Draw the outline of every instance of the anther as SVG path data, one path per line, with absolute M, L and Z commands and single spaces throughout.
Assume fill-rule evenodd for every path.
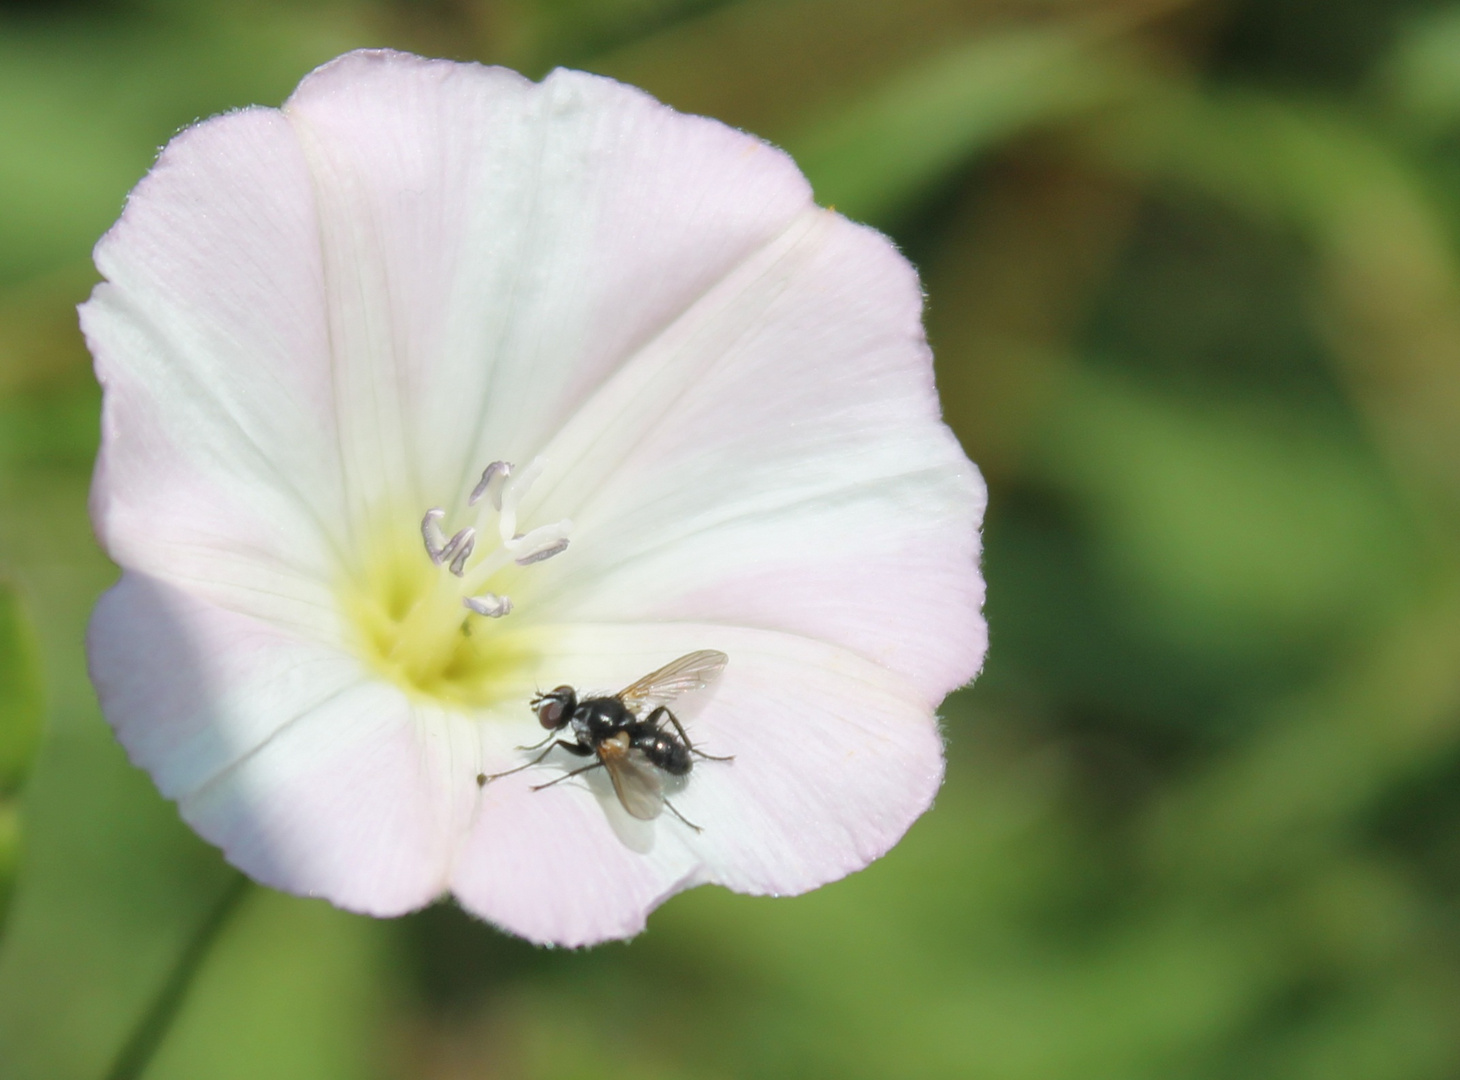
M 499 618 L 508 614 L 512 609 L 512 603 L 510 598 L 490 593 L 485 593 L 476 597 L 463 597 L 462 602 L 465 607 L 479 615 L 491 618 Z
M 495 461 L 487 466 L 480 479 L 468 498 L 468 505 L 473 506 L 489 493 L 494 509 L 501 511 L 503 489 L 507 480 L 512 476 L 513 466 L 506 461 Z
M 463 576 L 466 562 L 474 550 L 475 544 L 475 530 L 468 527 L 459 531 L 448 543 L 442 555 L 443 560 L 450 556 L 449 571 L 458 578 Z
M 525 534 L 519 534 L 506 541 L 505 546 L 519 566 L 527 566 L 555 556 L 568 547 L 568 534 L 572 525 L 568 519 L 536 528 Z
M 426 512 L 421 524 L 421 532 L 426 550 L 435 565 L 440 565 L 445 557 L 444 551 L 447 541 L 444 533 L 439 524 L 444 517 L 444 510 L 440 508 L 432 508 Z
M 569 542 L 568 538 L 562 538 L 547 546 L 525 556 L 516 558 L 515 562 L 521 566 L 526 566 L 549 559 L 567 549 Z
M 566 519 L 519 534 L 516 530 L 519 508 L 529 489 L 546 468 L 546 461 L 536 457 L 521 469 L 506 461 L 494 461 L 487 466 L 467 499 L 470 506 L 489 501 L 496 511 L 495 528 L 485 526 L 497 536 L 490 541 L 488 554 L 473 566 L 472 587 L 479 588 L 511 559 L 524 568 L 551 558 L 567 550 L 572 522 Z M 479 538 L 476 526 L 463 527 L 448 539 L 443 528 L 447 513 L 439 506 L 427 510 L 421 522 L 421 535 L 427 552 L 435 566 L 445 566 L 454 576 L 464 579 Z M 494 618 L 507 614 L 513 608 L 510 600 L 489 592 L 462 601 L 471 612 Z M 483 525 L 481 513 L 476 524 Z
M 468 527 L 460 530 L 438 548 L 438 562 L 450 560 L 464 543 L 475 537 L 474 529 Z

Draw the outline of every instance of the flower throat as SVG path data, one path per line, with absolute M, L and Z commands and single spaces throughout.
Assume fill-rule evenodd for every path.
M 448 514 L 442 506 L 428 509 L 419 524 L 424 553 L 413 545 L 392 544 L 367 567 L 362 590 L 357 584 L 349 608 L 356 612 L 368 660 L 409 691 L 460 704 L 481 705 L 497 697 L 510 672 L 521 668 L 519 636 L 489 631 L 489 627 L 510 615 L 514 605 L 507 588 L 521 571 L 559 555 L 568 548 L 571 522 L 566 519 L 518 532 L 521 503 L 546 466 L 538 457 L 521 471 L 503 460 L 490 463 L 464 502 L 471 521 L 447 535 Z

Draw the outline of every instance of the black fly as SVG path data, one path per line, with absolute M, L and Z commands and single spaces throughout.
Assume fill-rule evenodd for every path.
M 686 776 L 691 770 L 694 757 L 725 761 L 729 757 L 716 757 L 697 750 L 668 704 L 682 694 L 705 687 L 719 674 L 729 660 L 724 652 L 701 650 L 684 655 L 631 684 L 617 694 L 579 699 L 575 689 L 565 684 L 535 698 L 530 703 L 543 727 L 548 729 L 550 745 L 531 761 L 505 772 L 477 777 L 479 785 L 536 765 L 557 747 L 579 757 L 596 757 L 596 761 L 533 788 L 539 790 L 599 767 L 606 768 L 621 806 L 634 818 L 654 820 L 666 805 L 684 824 L 701 831 L 664 798 L 659 769 L 671 776 Z M 570 727 L 573 741 L 554 736 Z

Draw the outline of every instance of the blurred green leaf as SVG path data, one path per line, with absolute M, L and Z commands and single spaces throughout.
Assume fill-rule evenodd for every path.
M 1105 163 L 1145 176 L 1190 186 L 1270 225 L 1295 231 L 1311 244 L 1319 265 L 1330 339 L 1360 410 L 1366 413 L 1419 506 L 1441 492 L 1449 517 L 1460 498 L 1460 304 L 1460 262 L 1447 240 L 1445 221 L 1416 168 L 1386 137 L 1333 106 L 1294 103 L 1251 91 L 1199 95 L 1189 86 L 1155 77 L 1134 106 L 1104 118 L 1087 133 L 1088 143 Z
M 1121 33 L 1140 19 L 1125 12 L 1103 18 L 1077 6 L 1069 19 L 1020 24 L 993 7 L 917 0 L 895 9 L 877 0 L 761 2 L 733 4 L 594 62 L 594 69 L 644 86 L 677 108 L 714 115 L 784 144 L 813 182 L 819 199 L 858 219 L 882 221 L 982 152 L 1018 134 L 1120 100 L 1128 91 Z
M 9 404 L 26 395 L 56 396 L 67 392 L 76 397 L 95 397 L 90 361 L 77 324 L 76 306 L 86 298 L 98 276 L 88 261 L 77 261 L 18 287 L 0 289 L 0 399 Z
M 591 69 L 642 87 L 677 109 L 711 116 L 774 141 L 796 131 L 816 111 L 829 109 L 935 52 L 989 24 L 993 13 L 981 5 L 947 0 L 909 0 L 895 7 L 880 0 L 748 0 L 716 4 L 710 12 L 593 59 Z
M 0 580 L 0 803 L 16 794 L 29 771 L 40 741 L 44 711 L 38 652 L 29 620 L 13 585 Z
M 1378 73 L 1381 92 L 1397 115 L 1420 132 L 1431 136 L 1447 132 L 1460 122 L 1460 9 L 1450 5 L 1409 20 L 1396 39 Z
M 380 978 L 384 924 L 335 910 L 323 902 L 298 899 L 251 887 L 206 957 L 145 1076 L 149 1080 L 353 1080 L 380 1076 L 379 1057 L 384 1044 L 379 1034 Z
M 1348 842 L 1362 818 L 1389 787 L 1415 775 L 1425 761 L 1454 754 L 1460 747 L 1460 578 L 1452 569 L 1447 577 L 1438 575 L 1383 627 L 1352 648 L 1330 677 L 1270 706 L 1256 737 L 1213 770 L 1170 792 L 1152 818 L 1161 860 L 1202 882 L 1259 879 L 1302 867 Z
M 19 803 L 14 800 L 0 801 L 0 930 L 2 930 L 21 856 L 22 828 Z
M 127 191 L 143 176 L 158 150 L 176 130 L 209 114 L 254 103 L 278 104 L 308 69 L 350 47 L 369 43 L 362 8 L 316 8 L 267 3 L 248 11 L 224 5 L 187 6 L 140 16 L 52 22 L 0 16 L 0 206 L 0 284 L 11 284 L 83 257 L 120 212 Z
M 1406 533 L 1404 515 L 1361 450 L 1318 418 L 1302 424 L 1288 411 L 1254 402 L 1187 401 L 1143 391 L 1126 380 L 1087 366 L 1069 380 L 1043 422 L 1044 437 L 1035 451 L 1042 474 L 1068 492 L 1092 527 L 1102 558 L 1119 580 L 1118 592 L 1140 604 L 1162 638 L 1209 660 L 1234 649 L 1251 664 L 1273 654 L 1313 648 L 1339 629 L 1351 636 L 1376 622 L 1393 596 L 1416 578 L 1416 547 Z
M 1055 24 L 1050 27 L 1027 27 L 995 32 L 955 45 L 885 81 L 819 124 L 811 123 L 803 135 L 788 138 L 787 145 L 813 183 L 819 201 L 833 206 L 855 219 L 878 222 L 929 189 L 978 154 L 1019 133 L 1119 101 L 1129 92 L 1125 67 L 1100 53 L 1108 44 L 1109 30 Z
M 0 927 L 3 927 L 21 854 L 22 830 L 18 793 L 30 770 L 40 742 L 44 712 L 38 653 L 30 623 L 16 590 L 9 582 L 0 581 Z
M 724 0 L 542 0 L 536 3 L 518 3 L 509 8 L 511 22 L 501 44 L 507 47 L 492 50 L 498 58 L 535 76 L 557 65 L 579 66 L 591 54 L 619 46 L 720 4 Z M 501 19 L 503 12 L 493 12 Z

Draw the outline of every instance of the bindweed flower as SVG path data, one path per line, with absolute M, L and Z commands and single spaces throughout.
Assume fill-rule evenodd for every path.
M 373 51 L 348 54 L 308 76 L 282 109 L 250 108 L 200 123 L 174 137 L 95 252 L 103 281 L 81 313 L 106 397 L 92 511 L 99 539 L 124 573 L 96 608 L 88 646 L 103 712 L 129 753 L 197 831 L 259 882 L 379 916 L 407 912 L 451 892 L 466 909 L 533 941 L 575 945 L 634 934 L 671 893 L 708 881 L 754 894 L 797 894 L 857 870 L 889 849 L 929 804 L 943 776 L 937 704 L 977 672 L 985 648 L 978 563 L 983 484 L 940 419 L 915 272 L 884 237 L 813 204 L 807 183 L 784 153 L 712 120 L 684 116 L 610 79 L 558 70 L 537 85 L 507 70 Z M 528 701 L 559 684 L 609 693 L 696 649 L 724 652 L 724 674 L 674 703 L 689 738 L 709 755 L 665 787 L 677 812 L 642 821 L 624 811 L 601 769 L 535 791 L 585 761 L 561 750 L 516 773 L 544 732 Z

